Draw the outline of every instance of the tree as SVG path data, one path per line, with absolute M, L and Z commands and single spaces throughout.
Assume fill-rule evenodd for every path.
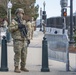
M 7 16 L 7 13 L 5 9 L 1 6 L 0 7 L 0 18 L 5 18 L 3 17 Z
M 12 11 L 12 15 L 14 15 L 17 8 L 23 8 L 25 12 L 25 19 L 27 20 L 32 18 L 30 17 L 34 17 L 35 19 L 36 20 L 38 16 L 38 11 L 39 7 L 40 6 L 36 5 L 35 6 L 36 0 L 11 0 L 11 1 L 13 5 Z M 9 0 L 0 0 L 0 5 L 3 9 L 5 12 L 6 10 L 5 15 L 7 12 L 7 4 Z M 3 14 L 2 12 L 1 14 Z
M 31 17 L 34 17 L 35 19 L 36 20 L 38 16 L 38 9 L 39 9 L 38 5 L 36 6 L 35 7 L 36 0 L 12 0 L 13 6 L 12 10 L 12 14 L 14 14 L 14 12 L 15 12 L 18 7 L 19 9 L 19 7 L 24 9 L 25 11 L 25 16 L 26 20 L 29 19 L 31 19 Z
M 0 0 L 0 6 L 4 8 L 2 9 L 6 9 L 4 10 L 7 11 L 7 1 L 9 0 Z

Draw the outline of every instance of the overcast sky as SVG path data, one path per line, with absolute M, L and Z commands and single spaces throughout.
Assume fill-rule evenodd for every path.
M 43 8 L 43 2 L 45 1 L 46 5 L 45 9 L 47 14 L 47 19 L 49 17 L 60 16 L 61 14 L 61 9 L 60 0 L 40 0 L 36 0 L 36 4 L 39 4 L 39 11 L 40 13 L 40 8 L 44 9 Z M 76 10 L 76 0 L 73 0 L 73 12 L 75 12 Z M 71 9 L 67 8 L 68 9 L 67 14 L 69 15 L 70 14 L 70 10 Z M 68 0 L 68 6 L 70 6 L 70 0 Z M 40 18 L 40 17 L 41 16 L 37 17 Z

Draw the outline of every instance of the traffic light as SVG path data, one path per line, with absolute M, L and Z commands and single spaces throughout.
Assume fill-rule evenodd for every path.
M 67 16 L 67 12 L 63 12 L 63 16 L 67 17 L 65 16 Z
M 62 16 L 66 17 L 67 15 L 67 9 L 65 8 L 66 9 L 62 9 Z

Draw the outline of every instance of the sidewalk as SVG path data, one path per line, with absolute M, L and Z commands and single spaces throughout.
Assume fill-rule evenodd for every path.
M 42 32 L 36 32 L 34 36 L 33 40 L 31 40 L 31 42 L 28 48 L 27 60 L 26 64 L 26 68 L 29 69 L 29 72 L 25 72 L 17 73 L 14 72 L 14 59 L 13 61 L 14 54 L 13 49 L 12 42 L 8 44 L 8 65 L 9 71 L 7 72 L 0 72 L 0 75 L 76 75 L 76 72 L 66 72 L 66 68 L 64 63 L 56 61 L 50 60 L 49 61 L 49 66 L 50 72 L 41 72 L 41 69 L 42 65 L 41 67 L 42 61 L 42 44 L 43 36 L 44 36 Z M 76 56 L 72 56 L 71 58 L 70 56 L 70 59 L 75 57 Z M 74 66 L 76 67 L 75 64 Z

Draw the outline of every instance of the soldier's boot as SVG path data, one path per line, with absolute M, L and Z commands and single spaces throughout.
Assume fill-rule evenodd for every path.
M 21 72 L 18 66 L 15 66 L 15 68 L 14 72 L 19 73 Z
M 21 67 L 20 70 L 25 72 L 29 72 L 29 70 L 24 67 Z

